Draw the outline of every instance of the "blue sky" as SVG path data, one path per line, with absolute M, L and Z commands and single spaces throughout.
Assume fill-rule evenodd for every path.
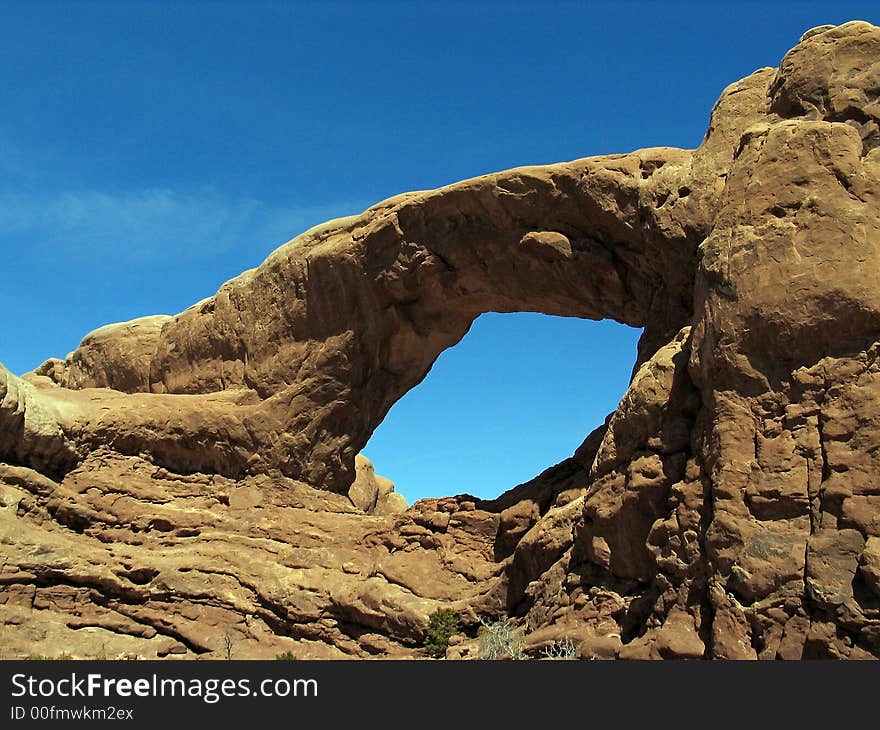
M 160 312 L 173 313 L 214 292 L 223 281 L 258 263 L 277 245 L 321 220 L 354 212 L 401 191 L 436 187 L 462 178 L 523 164 L 545 163 L 654 145 L 697 146 L 705 130 L 709 110 L 724 86 L 761 66 L 775 65 L 807 27 L 858 18 L 880 23 L 875 3 L 398 2 L 29 2 L 3 2 L 0 29 L 0 306 L 5 315 L 0 340 L 0 361 L 19 374 L 75 348 L 84 333 L 102 324 Z M 638 333 L 610 323 L 554 320 L 536 315 L 485 315 L 461 344 L 443 355 L 426 381 L 396 405 L 366 451 L 408 498 L 461 491 L 493 496 L 566 456 L 615 404 L 626 385 Z

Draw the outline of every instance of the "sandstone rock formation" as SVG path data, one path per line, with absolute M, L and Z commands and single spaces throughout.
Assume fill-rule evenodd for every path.
M 358 454 L 355 461 L 356 465 L 356 472 L 354 481 L 348 491 L 349 498 L 354 505 L 368 514 L 387 515 L 397 514 L 405 511 L 407 507 L 405 499 L 398 493 L 394 491 L 394 485 L 389 479 L 375 474 L 374 466 L 363 454 Z
M 880 397 L 880 284 L 880 28 L 854 22 L 809 31 L 776 69 L 762 69 L 727 88 L 714 108 L 705 140 L 693 151 L 659 148 L 482 176 L 434 191 L 405 194 L 304 233 L 206 300 L 171 318 L 149 318 L 93 332 L 66 361 L 53 360 L 22 379 L 0 369 L 0 463 L 4 557 L 0 575 L 4 655 L 42 644 L 142 655 L 218 655 L 223 633 L 233 632 L 240 656 L 270 655 L 289 649 L 302 656 L 415 655 L 430 611 L 453 606 L 472 636 L 479 616 L 511 614 L 526 628 L 531 650 L 568 636 L 585 656 L 632 658 L 868 658 L 880 656 Z M 614 414 L 568 460 L 491 502 L 462 497 L 423 501 L 404 511 L 355 458 L 392 404 L 423 378 L 440 353 L 460 340 L 476 317 L 487 311 L 528 311 L 622 322 L 645 329 L 630 387 Z

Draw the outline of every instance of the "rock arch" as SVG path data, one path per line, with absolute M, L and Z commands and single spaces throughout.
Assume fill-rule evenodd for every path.
M 110 388 L 137 395 L 132 402 L 116 397 L 127 418 L 102 417 L 105 427 L 93 423 L 84 400 L 67 393 L 82 410 L 76 424 L 61 427 L 75 451 L 86 449 L 110 430 L 118 432 L 113 444 L 125 450 L 149 451 L 174 465 L 235 474 L 276 469 L 316 485 L 343 491 L 351 481 L 354 456 L 395 401 L 422 379 L 441 352 L 461 339 L 477 316 L 488 311 L 530 311 L 595 319 L 608 318 L 647 329 L 643 357 L 690 318 L 695 249 L 706 226 L 693 220 L 705 212 L 706 201 L 693 203 L 682 191 L 691 189 L 692 154 L 686 151 L 661 148 L 549 166 L 521 168 L 460 183 L 436 191 L 408 194 L 386 201 L 357 216 L 328 223 L 299 236 L 273 253 L 262 265 L 225 284 L 216 295 L 171 318 L 151 318 L 104 328 L 86 337 L 57 378 L 71 389 Z M 150 414 L 156 426 L 139 417 L 133 430 L 125 401 Z M 206 454 L 185 455 L 187 442 Z M 171 436 L 161 433 L 159 424 L 169 424 Z M 193 424 L 192 409 L 198 410 L 199 425 Z
M 880 657 L 880 495 L 877 490 L 880 365 L 880 296 L 876 276 L 880 259 L 880 66 L 880 28 L 855 22 L 810 31 L 776 69 L 762 69 L 728 88 L 716 104 L 705 140 L 695 152 L 662 148 L 488 175 L 434 191 L 401 195 L 352 218 L 330 222 L 295 239 L 205 301 L 170 319 L 130 323 L 93 333 L 67 361 L 51 361 L 23 379 L 0 370 L 0 460 L 54 475 L 103 450 L 145 455 L 176 470 L 228 474 L 278 472 L 329 490 L 343 491 L 352 480 L 355 455 L 395 400 L 420 380 L 441 351 L 457 342 L 480 312 L 522 309 L 581 317 L 607 317 L 645 328 L 634 378 L 616 413 L 564 463 L 490 504 L 449 502 L 408 512 L 416 539 L 443 544 L 434 533 L 455 522 L 462 545 L 494 543 L 496 561 L 487 572 L 530 626 L 556 631 L 563 618 L 585 632 L 613 625 L 619 657 Z M 397 533 L 386 544 L 406 543 Z
M 64 389 L 35 391 L 27 384 L 9 385 L 10 395 L 0 417 L 10 419 L 6 448 L 20 461 L 63 472 L 94 448 L 110 445 L 124 453 L 146 453 L 176 469 L 237 474 L 277 471 L 330 490 L 345 491 L 354 477 L 354 458 L 395 401 L 421 381 L 441 352 L 461 340 L 475 318 L 486 311 L 530 311 L 595 319 L 608 318 L 646 329 L 638 350 L 641 363 L 691 320 L 699 245 L 711 228 L 728 171 L 745 128 L 766 114 L 768 69 L 729 87 L 716 106 L 706 138 L 698 151 L 658 148 L 486 175 L 432 191 L 410 193 L 391 198 L 358 215 L 319 225 L 277 249 L 263 264 L 224 284 L 216 294 L 173 317 L 151 317 L 102 328 L 88 335 L 66 362 L 48 361 L 38 372 L 52 376 Z M 39 429 L 58 432 L 35 455 L 24 402 L 41 415 Z M 98 406 L 96 397 L 75 394 L 90 388 L 111 388 L 132 397 L 111 394 Z

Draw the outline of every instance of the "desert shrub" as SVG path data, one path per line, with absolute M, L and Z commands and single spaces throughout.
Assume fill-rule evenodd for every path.
M 479 634 L 479 654 L 481 659 L 490 660 L 510 659 L 515 660 L 522 660 L 527 658 L 523 646 L 524 645 L 522 630 L 515 626 L 509 616 L 494 622 L 489 622 L 482 618 L 480 620 L 482 625 Z
M 276 655 L 275 660 L 280 660 L 289 661 L 298 659 L 291 651 L 287 651 Z
M 570 638 L 566 637 L 561 640 L 553 643 L 542 650 L 542 654 L 543 658 L 551 660 L 575 660 L 579 658 L 579 652 L 577 646 Z
M 429 624 L 424 643 L 424 647 L 428 654 L 436 659 L 444 657 L 451 637 L 459 631 L 459 620 L 455 612 L 451 609 L 438 609 L 429 616 Z
M 226 660 L 231 660 L 233 656 L 234 646 L 237 640 L 231 632 L 227 630 L 224 634 L 223 639 L 223 649 Z

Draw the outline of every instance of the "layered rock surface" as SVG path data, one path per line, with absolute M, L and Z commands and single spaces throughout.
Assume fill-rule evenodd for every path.
M 22 379 L 0 370 L 0 478 L 5 563 L 0 571 L 4 655 L 20 654 L 42 644 L 110 654 L 217 656 L 228 633 L 239 656 L 415 655 L 432 609 L 453 606 L 472 636 L 479 616 L 516 615 L 533 650 L 568 636 L 585 656 L 636 658 L 866 658 L 880 656 L 880 492 L 878 488 L 880 291 L 877 278 L 880 237 L 880 29 L 857 21 L 809 32 L 776 69 L 762 69 L 723 91 L 698 150 L 659 148 L 499 173 L 385 201 L 358 216 L 329 222 L 298 237 L 197 305 L 174 317 L 141 320 L 96 331 L 65 361 L 53 360 Z M 441 352 L 461 339 L 475 318 L 486 311 L 525 311 L 617 321 L 645 328 L 632 381 L 616 412 L 566 461 L 490 503 L 463 497 L 422 501 L 405 511 L 356 456 L 394 402 L 422 379 Z

